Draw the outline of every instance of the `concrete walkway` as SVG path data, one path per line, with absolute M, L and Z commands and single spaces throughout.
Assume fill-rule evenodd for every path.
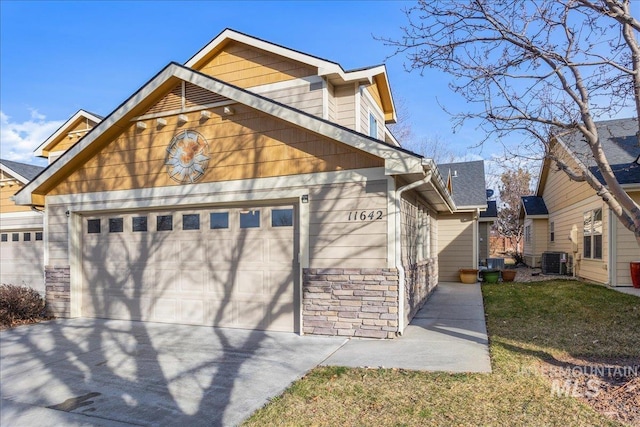
M 468 285 L 457 283 L 440 283 L 427 302 L 406 329 L 404 335 L 393 340 L 351 339 L 321 364 L 328 366 L 369 367 L 397 368 L 426 371 L 467 372 L 491 372 L 491 368 L 482 296 L 480 285 Z
M 608 289 L 612 289 L 619 292 L 631 295 L 636 295 L 634 296 L 640 297 L 640 288 L 628 287 L 611 287 Z

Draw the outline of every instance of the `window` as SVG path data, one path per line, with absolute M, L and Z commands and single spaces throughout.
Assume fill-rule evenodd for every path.
M 141 216 L 139 217 L 133 217 L 132 220 L 132 228 L 133 232 L 146 232 L 147 230 L 147 217 L 145 216 Z
M 43 233 L 41 232 L 35 232 L 35 240 L 38 241 L 42 241 L 43 239 Z
M 12 241 L 17 242 L 15 241 L 19 241 L 19 233 L 12 233 Z
M 280 227 L 293 226 L 293 209 L 272 209 L 272 227 Z
M 100 219 L 89 219 L 87 222 L 88 229 L 88 233 L 91 234 L 98 234 L 101 232 L 101 228 Z
M 183 217 L 183 230 L 199 230 L 200 228 L 200 215 L 198 214 L 184 214 Z
M 31 241 L 31 233 L 28 232 L 23 234 L 23 241 Z
M 532 226 L 529 225 L 525 226 L 525 243 L 531 243 L 531 227 Z
M 549 231 L 550 229 L 550 242 L 554 242 L 555 240 L 555 230 L 554 222 L 550 222 Z
M 8 240 L 8 234 L 6 233 L 2 233 L 0 236 L 0 241 L 5 242 L 9 241 Z
M 374 115 L 370 111 L 369 116 L 369 136 L 373 137 L 374 138 L 378 138 L 378 128 L 377 121 Z
M 602 239 L 602 209 L 597 209 L 585 213 L 583 219 L 583 254 L 585 258 L 598 259 L 602 259 L 602 248 L 603 244 Z
M 173 224 L 172 215 L 160 215 L 158 216 L 157 217 L 157 231 L 171 231 L 173 228 Z
M 256 228 L 260 227 L 260 210 L 253 210 L 251 211 L 243 212 L 242 210 L 240 213 L 240 229 L 247 228 Z
M 229 212 L 211 212 L 210 215 L 210 229 L 225 229 L 229 228 Z
M 123 232 L 123 218 L 110 218 L 109 221 L 109 232 L 112 233 Z

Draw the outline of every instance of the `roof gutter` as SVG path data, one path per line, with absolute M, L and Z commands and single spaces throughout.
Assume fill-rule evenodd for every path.
M 402 247 L 401 216 L 402 194 L 406 191 L 410 190 L 425 184 L 429 183 L 433 175 L 432 169 L 426 172 L 426 176 L 422 179 L 398 188 L 395 193 L 395 262 L 399 275 L 398 298 L 398 333 L 402 336 L 405 326 L 405 307 L 404 303 L 405 297 L 405 291 L 406 273 L 402 264 Z
M 437 188 L 442 196 L 444 201 L 448 207 L 450 214 L 458 210 L 452 198 L 450 193 L 448 191 L 440 173 L 437 168 L 435 162 L 431 159 L 422 159 L 422 166 L 429 169 L 429 171 L 435 171 L 435 178 L 432 183 L 434 183 Z

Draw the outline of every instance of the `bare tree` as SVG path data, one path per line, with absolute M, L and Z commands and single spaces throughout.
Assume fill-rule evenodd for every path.
M 637 39 L 640 23 L 631 13 L 631 0 L 532 0 L 525 2 L 506 0 L 422 0 L 406 11 L 409 22 L 401 39 L 381 39 L 408 58 L 410 70 L 421 70 L 430 67 L 442 70 L 453 77 L 450 87 L 467 101 L 470 111 L 455 114 L 456 127 L 470 119 L 478 119 L 487 139 L 520 132 L 530 136 L 537 147 L 544 147 L 544 154 L 574 181 L 587 182 L 608 205 L 624 226 L 633 232 L 640 246 L 640 207 L 621 187 L 604 152 L 596 122 L 631 109 L 636 118 L 640 110 L 640 45 Z M 579 133 L 606 184 L 597 181 L 584 165 L 569 164 L 554 148 L 553 139 L 575 133 Z
M 518 258 L 520 245 L 523 236 L 524 228 L 524 224 L 519 221 L 519 215 L 521 203 L 521 197 L 531 193 L 530 187 L 531 175 L 527 170 L 520 168 L 516 170 L 503 172 L 500 178 L 501 184 L 499 185 L 500 201 L 498 212 L 498 217 L 494 224 L 495 229 L 500 236 L 512 239 L 515 243 L 516 251 L 516 259 Z
M 395 97 L 395 106 L 397 119 L 396 123 L 389 125 L 388 128 L 402 146 L 408 146 L 412 142 L 414 135 L 412 126 L 410 109 L 405 98 L 401 97 Z

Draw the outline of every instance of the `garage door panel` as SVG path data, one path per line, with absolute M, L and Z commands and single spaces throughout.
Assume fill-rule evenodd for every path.
M 182 230 L 181 212 L 174 212 L 173 230 L 157 231 L 154 218 L 158 214 L 139 212 L 132 214 L 106 214 L 100 219 L 106 225 L 109 217 L 123 217 L 124 229 L 116 235 L 103 228 L 102 233 L 90 234 L 83 230 L 83 316 L 125 318 L 177 323 L 292 331 L 294 327 L 294 285 L 297 275 L 293 275 L 294 231 L 293 226 L 271 227 L 270 208 L 262 207 L 261 228 L 240 229 L 240 209 L 189 210 L 189 214 L 198 213 L 201 219 L 200 230 Z M 209 212 L 229 211 L 228 228 L 210 229 Z M 132 232 L 132 217 L 145 216 L 150 217 L 148 230 Z

